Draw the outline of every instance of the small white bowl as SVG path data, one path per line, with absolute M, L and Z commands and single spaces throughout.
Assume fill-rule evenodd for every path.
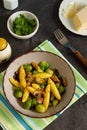
M 7 22 L 7 26 L 8 30 L 12 36 L 16 37 L 14 38 L 23 39 L 28 39 L 34 36 L 38 30 L 39 26 L 39 21 L 37 17 L 32 13 L 28 11 L 19 11 L 14 13 L 8 18 Z M 36 27 L 34 31 L 30 34 L 21 36 L 22 35 L 18 35 L 14 33 L 12 28 L 13 22 L 15 19 L 16 18 L 20 16 L 20 14 L 22 14 L 27 18 L 31 19 L 35 19 L 37 24 L 36 23 Z

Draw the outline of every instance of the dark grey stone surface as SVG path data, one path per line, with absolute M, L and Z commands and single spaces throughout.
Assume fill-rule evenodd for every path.
M 2 0 L 0 0 L 0 37 L 3 37 L 7 39 L 7 40 L 10 44 L 12 48 L 12 55 L 10 59 L 7 63 L 0 65 L 0 72 L 7 68 L 11 61 L 21 54 L 31 51 L 33 49 L 43 41 L 47 39 L 51 41 L 60 51 L 67 59 L 82 75 L 86 80 L 87 78 L 87 68 L 85 68 L 79 60 L 75 57 L 71 51 L 66 48 L 65 48 L 58 43 L 53 34 L 53 31 L 58 27 L 60 28 L 70 41 L 72 45 L 72 46 L 81 51 L 83 55 L 87 58 L 87 36 L 83 36 L 77 35 L 69 31 L 64 27 L 60 21 L 58 16 L 58 12 L 59 6 L 62 0 L 19 0 L 19 7 L 14 10 L 11 11 L 4 9 L 3 5 Z M 46 128 L 44 129 L 47 130 L 86 130 L 87 128 L 87 95 L 85 95 L 81 98 L 74 104 L 68 109 L 58 118 Z M 7 29 L 7 20 L 10 15 L 15 12 L 20 10 L 27 10 L 32 12 L 35 13 L 38 18 L 40 22 L 40 26 L 38 31 L 36 35 L 32 38 L 27 40 L 19 40 L 15 38 L 10 35 Z

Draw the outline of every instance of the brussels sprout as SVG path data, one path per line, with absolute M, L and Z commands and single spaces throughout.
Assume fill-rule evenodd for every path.
M 32 73 L 33 74 L 35 74 L 39 72 L 37 70 L 33 70 Z
M 21 90 L 20 87 L 18 87 L 12 86 L 13 91 Z
M 46 87 L 45 84 L 40 84 L 40 87 L 43 89 Z
M 30 109 L 32 104 L 32 100 L 30 99 L 26 101 L 24 105 L 25 110 L 26 109 Z
M 32 106 L 36 106 L 37 105 L 37 101 L 36 98 L 33 98 L 32 101 Z
M 58 99 L 54 99 L 52 103 L 54 105 L 52 106 L 57 106 L 59 102 L 59 100 Z
M 49 68 L 44 71 L 50 74 L 53 75 L 54 71 L 51 69 Z
M 43 71 L 45 71 L 48 67 L 49 69 L 50 64 L 46 61 L 42 61 L 38 64 Z
M 43 104 L 37 104 L 35 109 L 36 111 L 41 113 L 45 112 L 45 108 Z
M 23 91 L 21 90 L 18 90 L 14 91 L 14 96 L 17 98 L 21 98 L 23 95 Z
M 65 90 L 63 86 L 61 84 L 58 88 L 60 94 L 64 93 Z
M 25 64 L 23 65 L 26 72 L 31 72 L 33 68 L 31 64 Z
M 61 83 L 56 83 L 57 90 L 59 88 L 60 84 Z
M 45 84 L 46 83 L 45 79 L 38 77 L 36 79 L 36 83 L 41 84 Z

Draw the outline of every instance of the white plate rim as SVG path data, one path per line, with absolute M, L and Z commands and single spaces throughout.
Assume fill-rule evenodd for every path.
M 87 36 L 87 29 L 78 31 L 75 31 L 72 25 L 71 24 L 71 23 L 68 19 L 63 16 L 65 15 L 63 15 L 65 10 L 69 4 L 74 4 L 72 3 L 78 2 L 78 4 L 85 5 L 87 5 L 87 1 L 83 0 L 84 1 L 80 0 L 63 0 L 60 4 L 58 11 L 59 18 L 61 22 L 65 27 L 65 28 L 74 33 L 79 35 L 86 36 Z

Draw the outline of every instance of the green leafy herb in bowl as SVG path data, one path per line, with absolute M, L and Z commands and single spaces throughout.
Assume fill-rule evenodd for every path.
M 39 26 L 39 21 L 37 17 L 32 13 L 27 11 L 19 11 L 13 14 L 8 18 L 7 25 L 8 30 L 10 33 L 11 34 L 16 38 L 21 39 L 26 39 L 30 38 L 35 35 L 38 30 Z
M 20 17 L 18 17 L 14 20 L 13 25 L 13 32 L 18 35 L 22 35 L 20 36 L 31 34 L 35 29 L 36 25 L 36 21 L 33 17 L 33 19 L 26 18 L 23 14 L 20 14 Z

